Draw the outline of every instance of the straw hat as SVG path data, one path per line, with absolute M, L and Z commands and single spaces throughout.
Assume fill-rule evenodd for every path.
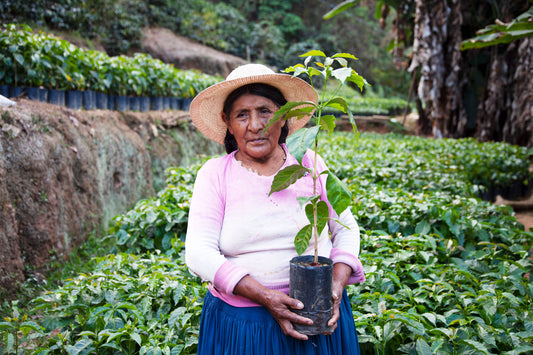
M 236 68 L 226 77 L 225 81 L 212 85 L 201 92 L 192 100 L 190 107 L 190 113 L 193 124 L 208 138 L 223 145 L 227 128 L 222 116 L 223 106 L 228 95 L 236 89 L 247 84 L 258 83 L 262 83 L 270 85 L 279 89 L 287 101 L 308 101 L 317 102 L 317 95 L 313 87 L 303 80 L 286 74 L 276 73 L 266 66 L 259 64 L 246 64 Z M 290 134 L 303 127 L 310 118 L 312 114 L 300 119 L 292 118 L 287 120 Z

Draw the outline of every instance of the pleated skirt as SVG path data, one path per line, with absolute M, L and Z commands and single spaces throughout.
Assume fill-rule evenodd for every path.
M 263 307 L 233 307 L 208 292 L 204 300 L 201 319 L 198 348 L 198 355 L 274 355 L 360 355 L 358 340 L 350 304 L 345 290 L 340 307 L 341 314 L 337 329 L 330 335 L 320 335 L 310 336 L 307 341 L 301 341 L 285 335 L 278 324 L 267 310 Z

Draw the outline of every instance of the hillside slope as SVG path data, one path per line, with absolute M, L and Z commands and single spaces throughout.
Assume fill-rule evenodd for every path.
M 239 57 L 225 53 L 203 45 L 188 38 L 180 36 L 165 28 L 145 28 L 143 32 L 142 46 L 144 51 L 154 57 L 160 59 L 164 62 L 174 64 L 175 67 L 181 69 L 196 69 L 208 74 L 225 76 L 236 67 L 247 62 Z

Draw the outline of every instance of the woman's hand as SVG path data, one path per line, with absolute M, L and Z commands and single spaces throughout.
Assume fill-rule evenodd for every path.
M 334 263 L 333 274 L 332 296 L 333 302 L 333 311 L 332 316 L 328 322 L 328 330 L 327 335 L 331 334 L 337 327 L 337 322 L 340 317 L 340 305 L 342 297 L 343 292 L 348 282 L 349 278 L 352 273 L 352 268 L 344 263 Z
M 292 298 L 282 292 L 274 290 L 269 290 L 265 296 L 265 301 L 261 304 L 266 308 L 267 308 L 282 329 L 285 335 L 288 335 L 301 340 L 308 340 L 307 336 L 296 331 L 293 326 L 293 323 L 297 323 L 311 325 L 313 322 L 309 319 L 292 312 L 291 309 L 301 309 L 305 306 L 299 300 Z
M 268 289 L 249 276 L 245 276 L 234 288 L 234 293 L 243 296 L 264 306 L 271 314 L 280 326 L 284 334 L 300 340 L 308 340 L 307 336 L 296 331 L 293 326 L 293 323 L 297 323 L 311 325 L 313 322 L 309 319 L 292 312 L 291 309 L 301 309 L 305 306 L 298 300 L 290 297 L 284 293 L 279 291 Z

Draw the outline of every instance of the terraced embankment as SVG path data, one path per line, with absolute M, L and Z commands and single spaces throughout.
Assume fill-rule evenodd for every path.
M 217 154 L 222 148 L 202 137 L 190 123 L 186 112 L 178 111 L 135 113 L 98 110 L 90 111 L 76 111 L 53 105 L 21 99 L 16 106 L 0 109 L 0 291 L 13 291 L 26 277 L 25 270 L 39 270 L 51 260 L 65 257 L 76 246 L 80 245 L 91 231 L 104 229 L 112 218 L 130 208 L 139 200 L 150 196 L 163 186 L 167 167 L 188 164 L 200 154 Z

